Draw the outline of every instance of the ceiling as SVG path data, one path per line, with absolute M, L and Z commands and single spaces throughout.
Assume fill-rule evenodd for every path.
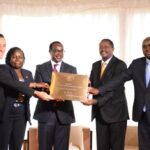
M 59 13 L 57 14 L 69 12 L 75 13 L 78 12 L 87 12 L 104 9 L 107 11 L 107 9 L 122 8 L 120 9 L 129 8 L 141 8 L 141 7 L 150 9 L 150 0 L 0 0 L 0 7 L 1 11 L 0 13 L 4 12 L 13 14 L 14 11 L 19 13 L 23 13 L 25 12 L 27 13 L 32 11 L 33 13 L 33 10 L 42 14 L 43 12 L 48 14 L 53 13 Z

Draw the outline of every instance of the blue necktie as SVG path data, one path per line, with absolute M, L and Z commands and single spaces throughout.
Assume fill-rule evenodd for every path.
M 148 87 L 150 78 L 150 62 L 149 60 L 146 64 L 145 79 L 146 77 L 146 87 Z M 146 111 L 146 105 L 144 105 L 143 110 L 145 113 Z
M 149 83 L 150 77 L 150 61 L 146 63 L 146 86 L 147 88 Z

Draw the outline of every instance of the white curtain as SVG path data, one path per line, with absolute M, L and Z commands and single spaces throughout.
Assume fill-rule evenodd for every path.
M 101 39 L 105 38 L 109 38 L 115 43 L 115 50 L 114 54 L 121 59 L 122 59 L 129 65 L 133 59 L 143 56 L 141 46 L 142 42 L 145 37 L 150 36 L 150 0 L 54 0 L 0 0 L 0 32 L 6 36 L 7 42 L 7 49 L 14 46 L 18 46 L 24 50 L 26 58 L 26 61 L 24 67 L 30 70 L 34 73 L 36 65 L 47 61 L 50 57 L 48 51 L 49 43 L 55 40 L 59 40 L 64 44 L 65 52 L 64 60 L 72 65 L 76 66 L 79 74 L 85 74 L 89 75 L 90 73 L 92 63 L 100 58 L 98 51 L 98 45 Z M 83 106 L 83 105 L 75 101 L 76 124 L 88 125 L 94 128 L 95 126 L 90 121 L 91 108 Z M 134 89 L 131 81 L 125 84 L 130 116 L 131 117 Z M 31 102 L 31 111 L 33 115 L 36 102 L 35 98 Z M 37 123 L 32 119 L 33 125 Z M 134 124 L 130 119 L 129 124 Z

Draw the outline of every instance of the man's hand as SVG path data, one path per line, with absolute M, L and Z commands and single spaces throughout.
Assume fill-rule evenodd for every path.
M 65 100 L 60 97 L 58 97 L 56 98 L 52 99 L 58 102 L 65 102 Z
M 37 82 L 31 82 L 29 85 L 29 87 L 34 88 L 42 88 L 49 89 L 49 84 L 47 83 L 41 82 L 35 83 Z
M 89 93 L 95 95 L 96 95 L 100 94 L 99 89 L 93 88 L 94 87 L 89 87 L 88 90 Z
M 34 96 L 38 98 L 46 101 L 53 100 L 53 97 L 49 95 L 45 92 L 41 91 L 34 91 Z
M 89 105 L 87 106 L 91 105 L 94 105 L 98 102 L 94 99 L 88 99 L 82 102 L 84 105 Z

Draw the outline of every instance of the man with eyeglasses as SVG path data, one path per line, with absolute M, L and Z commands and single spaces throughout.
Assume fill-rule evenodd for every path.
M 39 150 L 52 150 L 52 146 L 55 150 L 68 150 L 69 145 L 70 125 L 71 123 L 75 122 L 74 112 L 72 102 L 70 101 L 64 101 L 66 100 L 61 101 L 41 102 L 40 99 L 37 103 L 36 109 L 34 115 L 34 119 L 38 120 L 38 130 Z M 55 41 L 50 44 L 49 48 L 49 52 L 51 57 L 51 60 L 39 65 L 37 65 L 35 75 L 35 81 L 38 82 L 44 82 L 49 83 L 51 80 L 51 76 L 53 71 L 58 72 L 72 73 L 76 73 L 76 68 L 64 62 L 63 63 L 64 49 L 62 43 L 58 41 Z
M 133 107 L 133 120 L 137 122 L 138 122 L 138 134 L 139 146 L 139 150 L 150 150 L 150 81 L 149 83 L 150 77 L 150 37 L 148 37 L 143 40 L 142 46 L 144 57 L 143 57 L 133 60 L 128 69 L 124 72 L 119 75 L 109 82 L 103 86 L 102 86 L 97 89 L 91 87 L 90 89 L 89 87 L 89 92 L 94 94 L 95 95 L 101 94 L 102 95 L 113 90 L 116 90 L 117 86 L 126 81 L 133 80 L 134 89 L 135 95 Z M 90 100 L 86 100 L 88 101 L 89 104 L 90 102 Z

